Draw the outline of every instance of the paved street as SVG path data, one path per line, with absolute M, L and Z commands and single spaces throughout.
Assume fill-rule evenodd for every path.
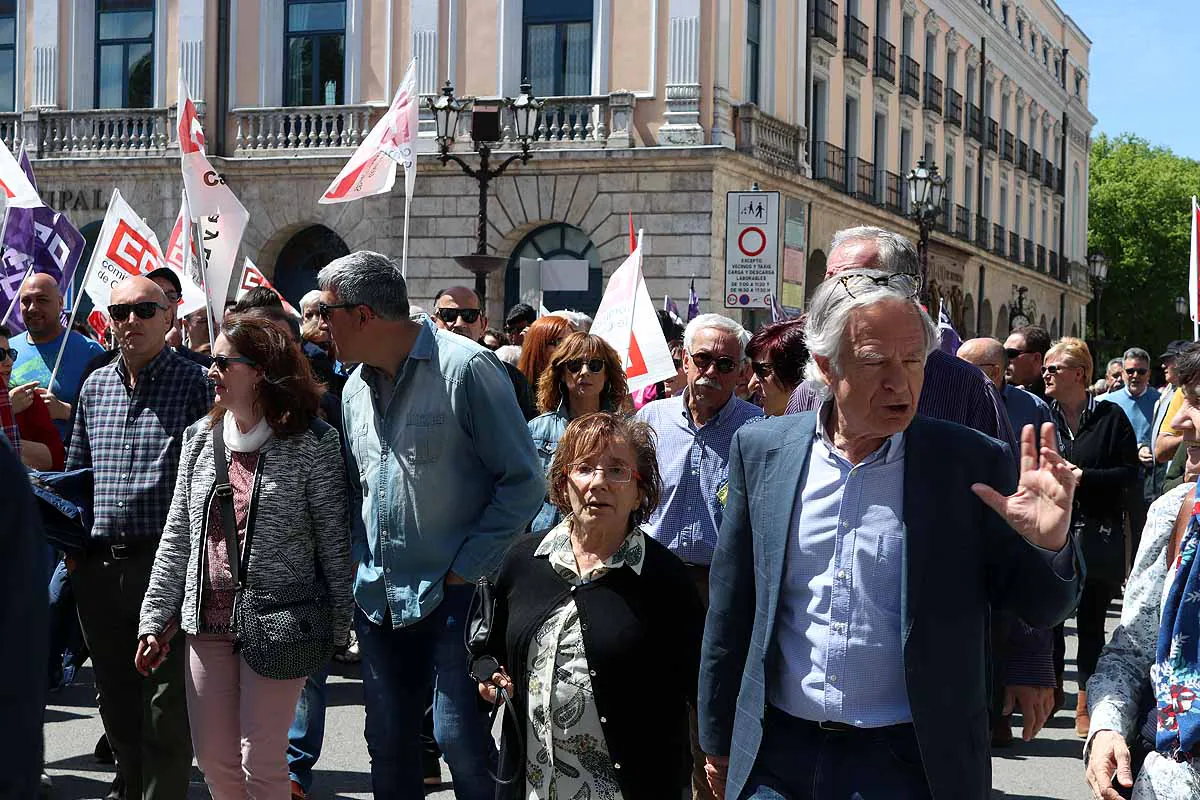
M 1067 658 L 1067 708 L 1059 712 L 1039 738 L 1028 744 L 1019 741 L 993 756 L 995 798 L 1026 798 L 1030 800 L 1089 800 L 1090 796 L 1082 779 L 1081 741 L 1073 731 L 1074 683 L 1073 659 L 1075 643 L 1072 626 L 1068 623 Z M 55 695 L 47 712 L 46 758 L 55 789 L 53 797 L 65 800 L 82 800 L 103 797 L 112 778 L 111 769 L 94 763 L 91 752 L 103 728 L 93 701 L 94 690 L 90 668 L 73 687 Z M 325 749 L 318 766 L 314 798 L 371 798 L 368 761 L 362 731 L 361 686 L 354 667 L 339 665 L 339 674 L 331 678 Z M 201 800 L 208 796 L 197 770 L 188 800 Z M 430 792 L 426 797 L 438 800 L 453 800 L 448 784 L 444 789 Z M 1109 630 L 1116 624 L 1118 611 L 1116 606 L 1110 611 Z

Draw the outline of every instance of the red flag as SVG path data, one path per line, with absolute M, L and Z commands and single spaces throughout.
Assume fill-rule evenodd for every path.
M 637 239 L 631 212 L 629 212 L 629 243 L 630 253 L 633 253 L 637 246 Z

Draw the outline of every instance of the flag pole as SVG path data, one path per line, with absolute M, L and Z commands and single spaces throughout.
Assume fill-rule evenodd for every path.
M 196 251 L 199 262 L 200 272 L 207 311 L 207 324 L 209 336 L 210 352 L 215 349 L 214 317 L 215 312 L 208 286 L 207 262 L 205 250 L 202 224 L 198 218 L 195 223 L 199 238 L 194 240 L 197 244 Z M 193 221 L 187 220 L 186 224 L 191 225 Z
M 34 266 L 31 262 L 30 266 L 26 271 L 10 304 L 0 324 L 7 324 L 19 300 L 19 295 L 24 284 L 34 272 Z
M 406 192 L 406 200 L 404 208 L 404 216 L 402 246 L 402 262 L 401 266 L 402 278 L 407 279 L 407 267 L 409 236 L 409 229 L 410 209 L 412 197 L 412 193 L 407 191 L 408 183 L 407 172 L 405 176 Z
M 625 348 L 625 359 L 628 362 L 624 365 L 627 369 L 632 363 L 630 356 L 633 340 L 633 330 L 636 318 L 636 305 L 639 293 L 638 287 L 643 279 L 642 266 L 642 237 L 644 229 L 639 229 L 637 235 L 637 245 L 634 251 L 639 254 L 636 273 L 634 279 L 630 315 L 629 338 Z

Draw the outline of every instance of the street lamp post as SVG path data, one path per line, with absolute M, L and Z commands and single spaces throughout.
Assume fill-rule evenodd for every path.
M 1096 252 L 1089 255 L 1087 259 L 1089 280 L 1092 288 L 1095 306 L 1094 321 L 1094 336 L 1096 344 L 1095 358 L 1100 359 L 1099 351 L 1103 341 L 1101 337 L 1100 322 L 1100 303 L 1103 287 L 1107 277 L 1109 264 L 1108 259 L 1103 253 Z
M 1179 338 L 1184 339 L 1184 319 L 1189 315 L 1189 301 L 1187 297 L 1183 296 L 1178 296 L 1175 300 L 1175 309 L 1179 318 Z
M 487 202 L 489 182 L 504 173 L 510 164 L 517 160 L 526 163 L 531 159 L 530 144 L 536 134 L 537 119 L 543 103 L 532 95 L 530 83 L 526 80 L 521 86 L 521 94 L 515 99 L 505 98 L 502 105 L 512 112 L 520 151 L 511 155 L 494 168 L 489 167 L 493 144 L 500 140 L 500 106 L 474 107 L 471 134 L 473 147 L 479 156 L 479 165 L 476 169 L 449 151 L 456 137 L 459 115 L 469 106 L 476 105 L 474 100 L 462 100 L 455 97 L 453 85 L 447 80 L 440 96 L 427 101 L 427 107 L 434 113 L 440 162 L 444 165 L 451 161 L 457 164 L 465 174 L 477 180 L 479 201 L 475 254 L 454 257 L 457 263 L 475 275 L 475 289 L 482 302 L 486 303 L 488 275 L 503 268 L 506 262 L 505 257 L 487 254 Z
M 946 181 L 939 173 L 936 164 L 928 165 L 923 157 L 918 160 L 916 167 L 905 176 L 909 186 L 910 212 L 919 226 L 918 252 L 921 274 L 921 296 L 928 306 L 929 300 L 928 259 L 928 241 L 930 232 L 941 210 Z

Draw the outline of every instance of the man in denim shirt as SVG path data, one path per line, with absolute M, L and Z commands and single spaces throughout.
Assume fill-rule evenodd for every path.
M 488 349 L 425 323 L 410 322 L 407 286 L 396 264 L 382 254 L 360 251 L 331 262 L 319 274 L 321 327 L 330 333 L 342 360 L 361 364 L 342 390 L 349 479 L 359 498 L 352 536 L 357 620 L 366 704 L 366 734 L 376 798 L 417 798 L 423 795 L 419 739 L 427 685 L 435 683 L 435 735 L 450 767 L 458 799 L 492 798 L 494 789 L 487 772 L 492 748 L 486 718 L 479 709 L 475 683 L 466 674 L 462 627 L 476 580 L 494 567 L 509 542 L 524 529 L 539 509 L 546 488 L 535 451 L 505 372 Z

